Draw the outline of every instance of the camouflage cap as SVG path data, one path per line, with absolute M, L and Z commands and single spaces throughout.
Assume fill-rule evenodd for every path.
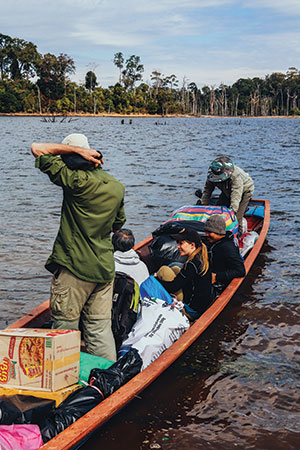
M 212 182 L 220 182 L 224 181 L 228 179 L 232 173 L 234 168 L 234 165 L 232 161 L 229 157 L 222 155 L 215 159 L 211 164 L 208 171 L 208 180 Z

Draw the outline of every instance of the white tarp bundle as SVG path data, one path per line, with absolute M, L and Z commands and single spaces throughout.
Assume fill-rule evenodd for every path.
M 123 343 L 118 354 L 122 354 L 132 347 L 137 349 L 143 361 L 142 371 L 144 369 L 177 340 L 189 327 L 189 321 L 185 315 L 176 307 L 167 304 L 163 301 L 159 299 L 152 300 L 145 297 L 142 301 L 142 313 L 133 327 L 128 337 Z
M 242 256 L 245 256 L 250 249 L 253 248 L 254 245 L 259 236 L 257 232 L 253 231 L 248 232 L 244 233 L 239 241 L 240 252 Z

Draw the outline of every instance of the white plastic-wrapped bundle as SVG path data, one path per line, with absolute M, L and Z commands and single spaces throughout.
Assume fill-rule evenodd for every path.
M 159 299 L 151 300 L 145 297 L 142 301 L 142 313 L 132 329 L 128 337 L 123 343 L 119 351 L 119 356 L 132 347 L 137 349 L 143 361 L 142 371 L 144 369 L 177 340 L 189 327 L 189 321 L 185 315 L 177 308 Z
M 242 256 L 246 255 L 246 254 L 254 245 L 258 237 L 258 233 L 254 231 L 250 231 L 242 235 L 241 239 L 239 240 L 239 244 L 240 252 Z
M 245 217 L 243 217 L 242 220 L 242 234 L 244 234 L 248 232 L 248 223 Z

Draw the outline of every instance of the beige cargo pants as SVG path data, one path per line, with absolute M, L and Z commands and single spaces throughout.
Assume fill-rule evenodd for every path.
M 64 266 L 59 269 L 58 275 L 54 275 L 52 279 L 50 295 L 50 307 L 53 323 L 52 327 L 56 329 L 79 329 L 79 324 L 80 318 L 83 332 L 83 337 L 86 347 L 87 352 L 99 356 L 116 361 L 116 354 L 115 343 L 111 327 L 111 317 L 113 286 L 113 282 L 104 284 L 89 282 L 81 280 L 75 276 Z

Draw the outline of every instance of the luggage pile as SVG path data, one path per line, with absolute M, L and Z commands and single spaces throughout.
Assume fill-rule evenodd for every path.
M 114 287 L 112 319 L 112 327 L 119 355 L 116 363 L 103 358 L 80 351 L 80 332 L 72 330 L 34 329 L 11 329 L 0 331 L 0 450 L 35 450 L 54 437 L 100 403 L 150 364 L 167 348 L 180 337 L 189 326 L 189 321 L 180 311 L 181 305 L 169 295 L 154 277 L 150 277 L 141 286 L 141 297 L 139 287 L 130 276 L 117 272 Z

